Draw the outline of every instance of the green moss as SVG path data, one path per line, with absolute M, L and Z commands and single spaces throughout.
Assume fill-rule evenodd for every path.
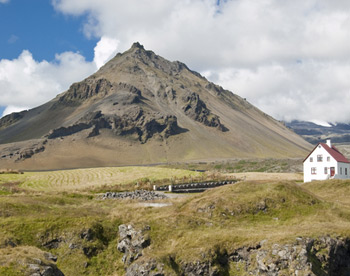
M 244 262 L 230 262 L 229 271 L 229 275 L 236 276 L 243 276 L 247 275 L 247 270 L 246 272 L 245 266 L 246 266 Z
M 21 271 L 22 270 L 17 269 L 12 266 L 8 266 L 4 267 L 3 266 L 1 267 L 0 265 L 0 275 L 5 276 L 25 276 L 26 274 Z

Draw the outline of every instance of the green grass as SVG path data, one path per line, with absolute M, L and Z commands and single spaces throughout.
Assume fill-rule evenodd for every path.
M 21 270 L 15 268 L 13 264 L 11 266 L 11 264 L 8 266 L 0 267 L 0 275 L 13 276 L 15 276 L 26 275 L 20 271 Z

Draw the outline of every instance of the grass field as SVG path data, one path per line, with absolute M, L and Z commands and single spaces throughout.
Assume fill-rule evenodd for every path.
M 151 184 L 158 181 L 168 179 L 184 179 L 200 177 L 203 173 L 186 170 L 154 167 L 143 167 L 117 167 L 95 168 L 57 171 L 37 172 L 26 172 L 23 174 L 0 174 L 0 184 L 10 182 L 19 183 L 19 187 L 30 190 L 50 192 L 65 191 L 79 191 L 99 188 L 104 187 L 132 185 L 137 185 L 137 183 L 145 183 L 146 182 Z
M 198 194 L 193 194 L 179 198 L 162 200 L 172 205 L 162 208 L 144 207 L 136 201 L 126 200 L 99 200 L 96 194 L 96 188 L 117 185 L 134 189 L 136 184 L 128 185 L 140 181 L 148 182 L 171 178 L 200 177 L 200 173 L 185 170 L 151 167 L 125 167 L 123 168 L 106 168 L 0 175 L 0 229 L 0 275 L 26 275 L 25 263 L 34 259 L 43 259 L 44 252 L 50 252 L 58 257 L 57 266 L 67 275 L 124 275 L 124 265 L 121 260 L 123 254 L 117 250 L 118 236 L 118 227 L 121 223 L 134 225 L 138 230 L 150 225 L 151 246 L 143 252 L 144 257 L 154 258 L 164 264 L 168 275 L 177 275 L 169 263 L 169 258 L 179 265 L 182 261 L 193 262 L 215 249 L 225 253 L 243 246 L 255 245 L 265 239 L 270 244 L 292 241 L 297 237 L 318 237 L 323 235 L 340 236 L 350 236 L 350 201 L 347 196 L 350 192 L 350 181 L 333 181 L 315 182 L 301 185 L 294 176 L 281 174 L 264 175 L 265 180 L 257 180 L 262 177 L 261 173 L 238 183 L 217 188 Z M 81 238 L 81 234 L 88 229 L 94 233 L 94 238 L 90 241 Z M 84 253 L 84 248 L 96 252 L 90 256 Z M 53 241 L 57 241 L 57 247 L 46 247 Z M 12 248 L 11 243 L 17 244 Z

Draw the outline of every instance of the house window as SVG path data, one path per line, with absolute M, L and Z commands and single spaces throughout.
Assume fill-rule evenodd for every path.
M 323 156 L 321 155 L 317 155 L 317 162 L 322 162 L 323 160 Z
M 349 169 L 345 168 L 345 175 L 348 175 L 348 170 Z
M 313 162 L 313 157 L 310 157 L 310 162 Z
M 340 167 L 340 174 L 342 174 L 342 167 Z
M 316 167 L 312 167 L 311 170 L 311 174 L 315 175 L 316 173 Z
M 327 174 L 328 172 L 328 168 L 326 167 L 324 167 L 324 173 Z
M 330 162 L 330 157 L 328 155 L 327 160 L 327 162 Z

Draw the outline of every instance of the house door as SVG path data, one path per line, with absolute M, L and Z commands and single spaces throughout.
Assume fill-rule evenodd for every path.
M 335 175 L 335 167 L 330 167 L 330 175 L 331 177 Z

